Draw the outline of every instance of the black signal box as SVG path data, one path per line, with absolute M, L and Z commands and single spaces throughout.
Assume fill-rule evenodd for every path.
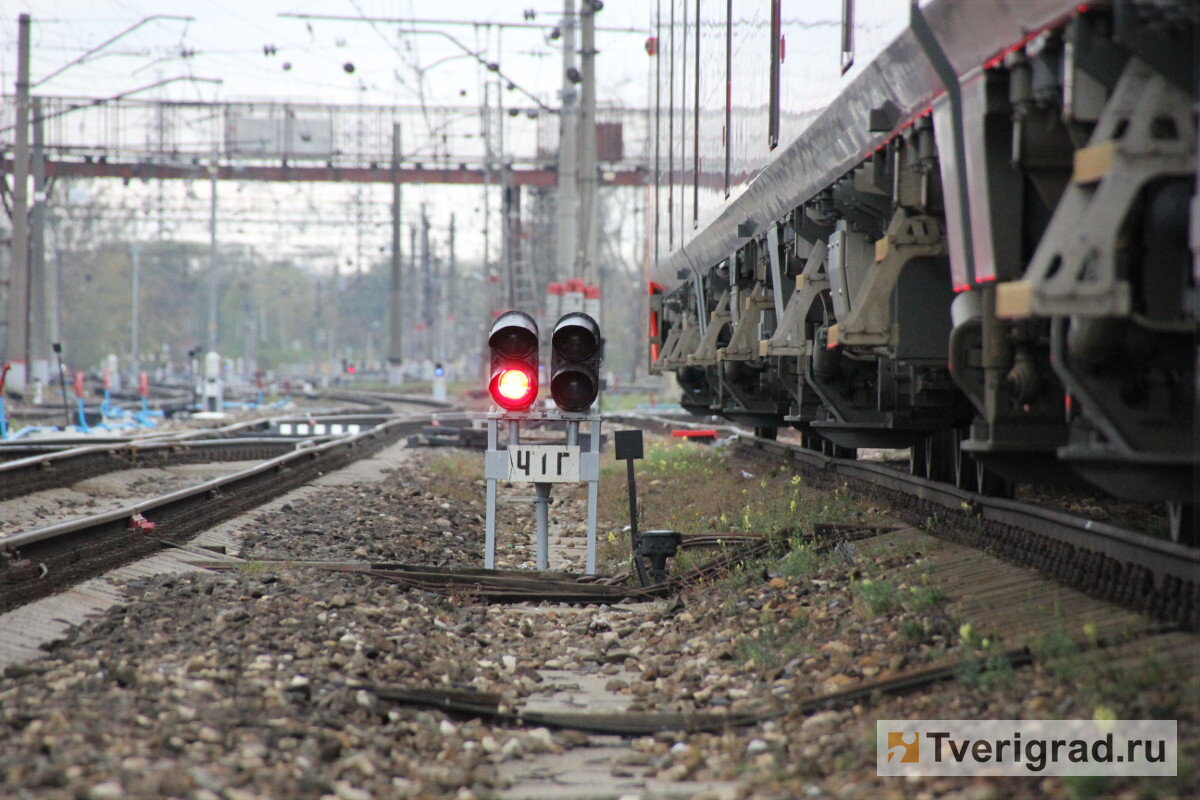
M 615 456 L 616 460 L 629 460 L 640 459 L 644 458 L 643 435 L 642 430 L 623 430 L 614 432 Z

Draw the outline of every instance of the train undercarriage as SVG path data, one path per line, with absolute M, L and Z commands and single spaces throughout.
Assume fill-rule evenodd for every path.
M 676 373 L 687 410 L 720 415 L 767 433 L 786 425 L 799 430 L 808 446 L 848 458 L 859 448 L 908 448 L 913 472 L 993 496 L 1012 492 L 1014 482 L 1089 483 L 1117 497 L 1167 504 L 1172 539 L 1196 545 L 1197 246 L 1195 32 L 1195 13 L 1121 3 L 1078 12 L 969 74 L 928 110 L 902 121 L 893 106 L 873 111 L 866 123 L 890 134 L 857 165 L 781 216 L 739 225 L 740 244 L 718 263 L 679 270 L 676 288 L 652 292 L 652 371 Z

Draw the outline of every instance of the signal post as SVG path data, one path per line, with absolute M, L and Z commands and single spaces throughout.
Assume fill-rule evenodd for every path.
M 551 397 L 558 409 L 536 410 L 531 408 L 538 395 L 538 329 L 535 321 L 521 311 L 509 311 L 497 318 L 488 339 L 491 355 L 490 395 L 502 410 L 487 414 L 488 436 L 485 460 L 486 498 L 485 569 L 495 569 L 496 525 L 496 494 L 498 481 L 532 483 L 535 489 L 537 569 L 546 570 L 549 566 L 549 501 L 553 483 L 584 482 L 588 484 L 585 573 L 595 574 L 601 420 L 599 414 L 590 411 L 598 393 L 602 343 L 598 324 L 584 313 L 565 314 L 556 324 L 552 342 Z M 565 422 L 565 444 L 522 444 L 520 438 L 521 422 Z M 579 442 L 581 423 L 590 423 L 588 452 L 583 452 Z M 506 450 L 499 449 L 499 421 L 507 421 L 508 439 Z

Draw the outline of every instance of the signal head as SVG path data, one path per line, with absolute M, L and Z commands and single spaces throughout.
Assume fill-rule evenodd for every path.
M 532 353 L 536 355 L 538 347 L 538 327 L 536 321 L 529 315 L 521 311 L 511 310 L 500 315 L 494 322 L 487 342 L 494 355 L 498 354 L 506 358 L 523 358 Z
M 493 324 L 488 340 L 491 353 L 489 392 L 494 402 L 503 408 L 511 411 L 527 409 L 536 399 L 538 391 L 538 328 L 536 322 L 527 313 L 513 310 L 500 315 Z
M 598 324 L 591 316 L 580 312 L 570 312 L 559 319 L 552 334 L 551 397 L 561 410 L 572 412 L 586 412 L 598 396 L 602 341 Z

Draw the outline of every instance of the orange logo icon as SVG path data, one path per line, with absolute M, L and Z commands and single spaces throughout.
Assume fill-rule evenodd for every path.
M 912 763 L 919 763 L 919 733 L 913 732 L 908 734 L 900 732 L 888 732 L 887 747 L 887 762 Z

